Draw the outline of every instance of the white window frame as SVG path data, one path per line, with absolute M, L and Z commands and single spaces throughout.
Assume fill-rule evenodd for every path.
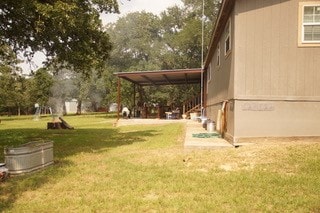
M 224 53 L 226 57 L 229 55 L 232 49 L 231 32 L 231 19 L 229 19 L 226 26 L 225 31 L 224 49 Z M 227 49 L 227 43 L 229 47 L 228 51 Z
M 304 47 L 313 46 L 320 46 L 320 40 L 312 41 L 305 41 L 304 36 L 305 38 L 305 35 L 304 30 L 305 26 L 320 26 L 320 22 L 304 23 L 304 11 L 305 7 L 316 7 L 320 6 L 320 2 L 318 1 L 316 2 L 300 2 L 299 5 L 299 27 L 298 46 L 306 46 Z

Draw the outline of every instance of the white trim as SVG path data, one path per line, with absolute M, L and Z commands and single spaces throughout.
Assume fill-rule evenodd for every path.
M 207 85 L 206 94 L 208 94 L 209 88 L 209 84 L 212 78 L 212 76 L 211 63 L 210 63 L 207 69 L 207 82 L 206 87 Z
M 306 47 L 319 46 L 320 46 L 320 40 L 305 40 L 305 27 L 308 26 L 320 26 L 320 22 L 312 22 L 304 23 L 304 13 L 305 7 L 319 7 L 320 5 L 320 3 L 318 2 L 300 2 L 299 5 L 299 34 L 298 38 L 299 38 L 298 42 L 298 46 Z
M 207 75 L 208 73 L 208 81 L 209 83 L 212 79 L 212 73 L 211 66 L 212 68 L 211 63 L 208 68 Z
M 221 64 L 221 54 L 220 43 L 218 43 L 217 48 L 217 61 L 216 66 L 219 68 Z
M 224 52 L 225 56 L 228 56 L 232 49 L 231 33 L 231 20 L 229 17 L 229 19 L 226 26 L 225 31 L 224 49 Z M 227 40 L 229 40 L 228 44 L 229 48 L 227 51 Z

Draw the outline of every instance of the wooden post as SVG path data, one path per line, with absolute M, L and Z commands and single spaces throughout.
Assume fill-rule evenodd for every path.
M 159 104 L 157 106 L 158 115 L 157 113 L 157 118 L 160 119 L 161 119 L 161 108 Z
M 136 100 L 135 102 L 136 98 L 136 86 L 133 82 L 133 107 L 132 112 L 133 110 L 132 116 L 135 117 L 136 117 L 136 113 L 135 115 L 136 111 Z
M 117 105 L 118 103 L 117 109 L 118 107 L 117 112 L 117 118 L 119 121 L 120 117 L 120 110 L 121 96 L 121 80 L 122 79 L 118 78 L 118 82 L 117 95 L 118 96 L 117 99 L 118 97 L 117 103 L 118 101 Z

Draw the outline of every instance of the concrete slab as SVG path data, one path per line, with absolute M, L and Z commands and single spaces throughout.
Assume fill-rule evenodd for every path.
M 185 148 L 193 148 L 208 149 L 229 148 L 233 148 L 235 147 L 222 138 L 215 137 L 205 138 L 201 138 L 195 137 L 193 136 L 199 134 L 204 133 L 208 133 L 202 126 L 202 124 L 196 121 L 191 120 L 187 120 L 186 125 L 186 129 L 184 145 Z

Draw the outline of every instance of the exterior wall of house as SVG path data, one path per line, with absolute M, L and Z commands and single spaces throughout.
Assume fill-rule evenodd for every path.
M 320 134 L 320 47 L 298 47 L 299 27 L 299 4 L 300 0 L 275 0 L 271 1 L 259 0 L 237 0 L 235 7 L 235 86 L 235 124 L 234 138 L 249 137 L 264 137 L 273 136 L 277 137 L 298 136 L 316 136 Z
M 298 23 L 299 7 L 299 0 L 274 0 L 270 1 L 260 0 L 237 0 L 235 8 L 235 76 L 236 80 L 235 89 L 235 99 L 243 99 L 283 99 L 320 100 L 320 74 L 319 70 L 320 64 L 320 47 L 298 47 L 298 35 L 300 24 Z
M 207 72 L 211 72 L 211 80 L 207 79 L 207 83 L 205 86 L 207 87 L 206 94 L 206 114 L 208 118 L 217 122 L 218 110 L 222 108 L 223 101 L 233 99 L 234 95 L 234 75 L 233 71 L 234 51 L 234 25 L 233 12 L 230 16 L 231 32 L 231 51 L 225 56 L 225 46 L 226 28 L 222 35 L 219 42 L 220 50 L 220 66 L 217 65 L 218 57 L 218 50 L 216 49 Z M 227 119 L 228 127 L 227 133 L 233 136 L 233 125 L 234 121 L 233 112 L 229 111 L 229 107 L 227 105 L 228 115 Z
M 235 120 L 236 129 L 232 140 L 236 141 L 241 138 L 260 137 L 289 137 L 320 136 L 320 106 L 319 102 L 288 101 L 251 101 L 237 100 L 234 108 L 236 116 L 236 122 Z
M 216 68 L 217 50 L 214 54 L 211 63 L 212 80 L 208 83 L 207 106 L 207 116 L 216 121 L 217 110 L 221 108 L 222 101 L 228 100 L 227 109 L 227 131 L 226 136 L 231 140 L 235 141 L 242 138 L 253 137 L 279 137 L 302 136 L 320 136 L 320 46 L 299 46 L 299 29 L 301 25 L 299 21 L 299 2 L 316 2 L 320 1 L 296 0 L 236 0 L 233 12 L 230 17 L 232 25 L 232 50 L 230 56 L 224 58 L 224 35 L 220 37 L 221 60 L 221 66 Z

